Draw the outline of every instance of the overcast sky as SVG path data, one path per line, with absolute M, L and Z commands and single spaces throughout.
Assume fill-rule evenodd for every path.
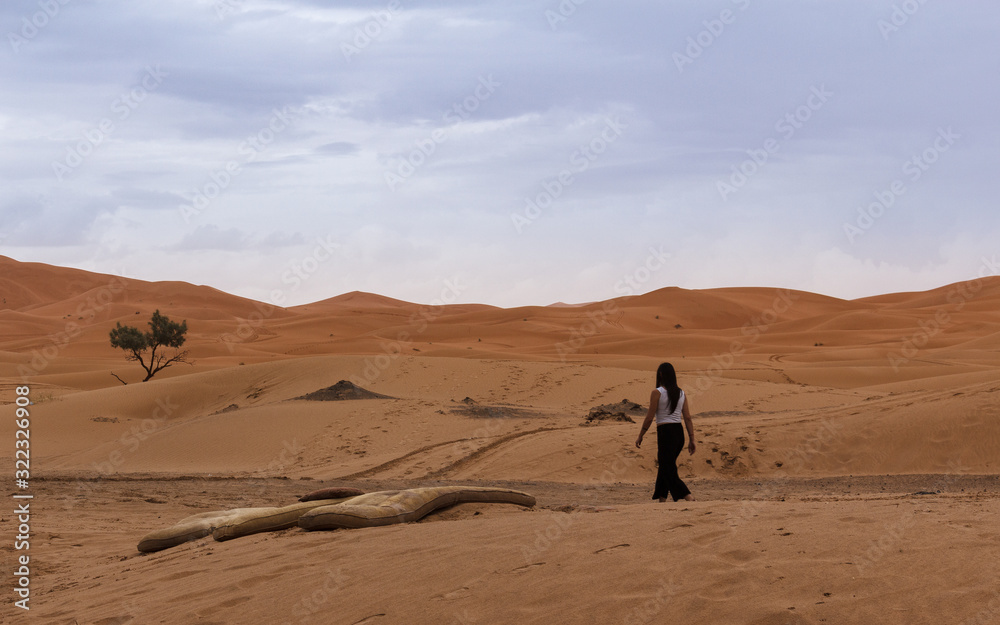
M 450 2 L 333 2 L 233 0 L 169 1 L 7 0 L 0 5 L 0 76 L 0 254 L 148 280 L 182 280 L 285 305 L 302 304 L 358 289 L 422 303 L 459 300 L 507 306 L 590 301 L 665 287 L 767 286 L 797 288 L 846 298 L 934 287 L 996 271 L 1000 229 L 996 184 L 1000 170 L 1000 5 L 985 0 L 964 2 L 601 0 Z

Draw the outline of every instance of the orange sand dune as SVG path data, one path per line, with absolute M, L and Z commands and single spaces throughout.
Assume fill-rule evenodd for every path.
M 371 294 L 351 293 L 289 310 L 228 295 L 213 289 L 175 282 L 149 283 L 1 258 L 0 267 L 16 284 L 32 284 L 32 290 L 10 287 L 15 296 L 0 309 L 4 329 L 0 350 L 27 355 L 71 334 L 60 354 L 114 359 L 114 352 L 101 346 L 108 330 L 118 322 L 141 325 L 155 307 L 172 318 L 190 320 L 189 349 L 205 366 L 228 366 L 238 359 L 254 360 L 342 353 L 369 354 L 401 350 L 422 355 L 538 358 L 576 360 L 608 356 L 641 356 L 667 353 L 694 356 L 778 350 L 810 351 L 825 360 L 835 349 L 869 347 L 884 358 L 917 342 L 923 358 L 931 357 L 935 349 L 978 341 L 996 332 L 1000 319 L 1000 277 L 935 290 L 852 302 L 795 291 L 739 288 L 698 291 L 666 288 L 645 295 L 571 307 L 536 306 L 505 309 L 476 305 L 422 306 Z
M 694 623 L 920 622 L 946 614 L 957 622 L 989 613 L 997 572 L 995 523 L 1000 468 L 1000 278 L 850 301 L 782 289 L 663 289 L 643 295 L 586 304 L 501 308 L 472 304 L 425 306 L 358 291 L 287 310 L 182 282 L 153 283 L 0 258 L 0 436 L 13 442 L 15 387 L 30 386 L 32 484 L 35 500 L 36 615 L 50 623 L 321 623 L 334 612 L 344 623 L 657 621 L 672 613 Z M 305 490 L 348 482 L 382 489 L 443 483 L 503 484 L 540 493 L 538 510 L 463 505 L 415 525 L 307 534 L 294 529 L 221 543 L 203 542 L 149 556 L 135 552 L 138 537 L 199 512 L 237 507 L 283 505 Z M 656 457 L 655 432 L 636 449 L 637 422 L 584 423 L 590 407 L 627 400 L 648 403 L 655 367 L 664 360 L 674 362 L 695 419 L 697 452 L 679 457 L 679 471 L 702 500 L 692 504 L 649 504 Z M 189 326 L 190 364 L 177 364 L 142 384 L 143 372 L 107 343 L 117 322 L 143 328 L 155 309 Z M 345 379 L 391 398 L 343 401 L 297 399 Z M 7 444 L 0 455 L 12 467 L 14 445 Z

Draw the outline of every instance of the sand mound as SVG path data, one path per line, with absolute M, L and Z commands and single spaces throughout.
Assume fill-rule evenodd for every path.
M 451 410 L 452 413 L 474 418 L 495 419 L 528 418 L 539 416 L 538 412 L 515 406 L 501 405 L 482 405 L 469 397 L 467 397 L 460 401 L 462 405 Z
M 621 402 L 610 404 L 605 404 L 591 408 L 585 419 L 585 424 L 591 424 L 603 421 L 625 422 L 634 423 L 633 417 L 646 415 L 647 409 L 641 405 L 624 398 Z
M 295 398 L 299 400 L 318 401 L 338 401 L 372 399 L 396 399 L 393 397 L 373 392 L 358 386 L 347 380 L 342 380 L 333 385 Z

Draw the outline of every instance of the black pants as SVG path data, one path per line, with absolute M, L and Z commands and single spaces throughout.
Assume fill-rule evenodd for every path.
M 671 495 L 674 501 L 682 499 L 688 495 L 690 491 L 678 475 L 676 460 L 684 447 L 685 439 L 683 425 L 679 423 L 665 423 L 657 426 L 658 462 L 658 470 L 653 499 L 665 498 Z

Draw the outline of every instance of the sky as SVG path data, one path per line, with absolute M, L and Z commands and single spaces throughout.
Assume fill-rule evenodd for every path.
M 7 0 L 0 5 L 0 255 L 147 280 L 181 280 L 288 307 L 360 290 L 425 304 L 479 302 L 505 307 L 600 300 L 673 286 L 692 288 L 747 286 L 793 288 L 849 299 L 890 292 L 923 290 L 998 272 L 1000 221 L 996 184 L 1000 163 L 1000 4 L 983 1 L 634 0 L 495 0 L 480 2 L 246 0 L 155 1 Z

